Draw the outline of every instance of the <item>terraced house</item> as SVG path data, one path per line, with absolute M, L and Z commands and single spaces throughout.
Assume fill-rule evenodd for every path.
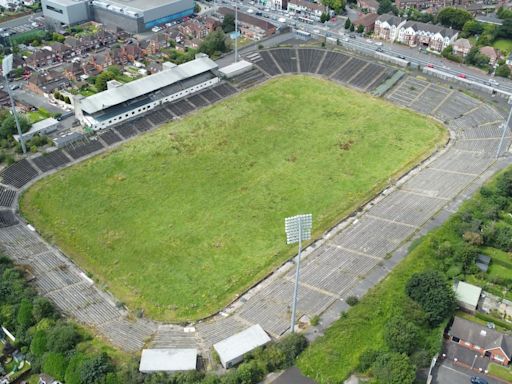
M 375 22 L 374 31 L 374 37 L 388 41 L 393 42 L 397 39 L 398 35 L 398 31 L 407 21 L 400 18 L 392 14 L 383 14 L 378 17 Z
M 398 36 L 397 41 L 412 47 L 419 46 L 433 51 L 440 52 L 445 48 L 455 42 L 458 36 L 459 31 L 437 25 L 412 21 L 406 21 L 398 30 Z

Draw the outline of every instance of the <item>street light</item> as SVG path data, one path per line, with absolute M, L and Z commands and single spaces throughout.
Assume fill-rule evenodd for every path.
M 312 214 L 304 214 L 285 218 L 285 229 L 287 240 L 287 244 L 293 244 L 298 243 L 298 252 L 296 266 L 296 270 L 295 283 L 292 303 L 291 326 L 290 324 L 291 333 L 294 333 L 295 324 L 296 310 L 298 291 L 298 286 L 300 274 L 300 263 L 302 247 L 302 241 L 311 239 L 312 218 Z
M 18 116 L 16 110 L 14 101 L 12 95 L 11 89 L 9 85 L 8 78 L 8 74 L 12 71 L 13 61 L 13 53 L 3 58 L 2 67 L 5 84 L 9 96 L 12 109 L 12 113 L 14 117 L 19 137 L 20 142 L 22 147 L 23 154 L 26 154 L 26 148 L 24 140 L 20 126 Z

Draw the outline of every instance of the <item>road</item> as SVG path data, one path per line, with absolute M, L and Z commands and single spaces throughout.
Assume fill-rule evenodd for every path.
M 228 6 L 234 8 L 238 4 L 239 12 L 246 13 L 270 21 L 278 26 L 288 25 L 296 29 L 305 31 L 310 33 L 317 38 L 322 38 L 331 37 L 337 39 L 341 45 L 356 49 L 363 52 L 372 52 L 379 48 L 374 41 L 370 41 L 356 33 L 346 33 L 340 20 L 335 24 L 328 22 L 324 23 L 316 22 L 312 24 L 306 23 L 299 21 L 298 16 L 289 14 L 286 11 L 270 9 L 258 4 L 253 5 L 229 0 L 222 0 L 217 2 L 217 6 Z M 445 59 L 438 55 L 416 48 L 412 48 L 402 45 L 386 42 L 382 42 L 381 50 L 385 53 L 397 57 L 403 57 L 414 65 L 423 67 L 429 65 L 448 74 L 455 75 L 464 74 L 466 79 L 484 84 L 489 84 L 489 81 L 497 81 L 500 85 L 494 85 L 495 88 L 512 93 L 512 80 L 501 78 L 494 79 L 494 77 L 485 73 L 477 68 L 465 66 Z M 261 15 L 256 15 L 256 12 L 261 13 Z M 353 35 L 353 39 L 348 37 Z
M 32 24 L 32 22 L 42 20 L 42 13 L 43 12 L 39 11 L 32 14 L 23 16 L 0 23 L 0 28 L 7 30 L 12 30 L 16 33 L 26 32 L 27 31 L 36 28 Z

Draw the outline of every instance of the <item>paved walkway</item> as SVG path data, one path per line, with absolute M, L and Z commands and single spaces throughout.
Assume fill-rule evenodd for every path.
M 407 76 L 385 96 L 392 102 L 430 115 L 446 123 L 452 138 L 451 143 L 426 162 L 389 187 L 357 213 L 331 230 L 304 252 L 297 317 L 322 315 L 321 326 L 307 330 L 312 339 L 348 308 L 344 300 L 351 295 L 361 296 L 382 279 L 407 253 L 407 242 L 441 223 L 490 176 L 511 162 L 507 156 L 496 162 L 495 155 L 501 132 L 499 127 L 504 117 L 487 104 L 459 92 Z M 130 352 L 137 352 L 146 344 L 157 348 L 196 347 L 204 354 L 217 342 L 258 322 L 271 336 L 278 337 L 288 331 L 289 307 L 293 284 L 294 264 L 291 260 L 212 319 L 186 327 L 162 324 L 136 318 L 116 303 L 116 299 L 103 291 L 63 254 L 45 241 L 19 218 L 5 210 L 0 213 L 0 220 L 6 226 L 0 229 L 0 246 L 17 264 L 26 266 L 39 292 L 52 300 L 62 312 L 93 328 L 118 347 Z M 332 66 L 338 58 L 322 50 L 280 52 L 274 56 L 270 50 L 264 61 L 254 54 L 250 58 L 261 71 L 254 79 L 262 80 L 268 76 L 265 62 L 282 73 L 286 57 L 302 57 L 305 61 L 289 66 L 290 70 L 310 67 L 321 73 L 322 64 Z M 17 194 L 35 180 L 56 169 L 44 172 L 46 162 L 34 159 L 17 166 L 21 173 L 12 177 L 12 184 L 5 187 L 7 192 Z M 121 140 L 121 129 L 102 135 L 98 144 L 89 145 L 85 156 L 80 148 L 63 152 L 58 159 L 66 166 L 104 150 L 105 144 Z M 341 55 L 342 64 L 325 76 L 366 89 L 376 82 L 355 66 L 350 71 Z M 363 66 L 380 78 L 387 70 L 367 63 Z M 37 171 L 37 177 L 31 173 L 27 183 L 23 175 L 31 169 Z M 228 87 L 215 90 L 218 95 L 229 91 Z M 16 208 L 14 199 L 6 206 Z M 0 206 L 4 196 L 0 190 Z M 185 101 L 189 108 L 193 103 Z M 507 148 L 511 139 L 507 136 Z M 135 123 L 132 131 L 137 132 Z

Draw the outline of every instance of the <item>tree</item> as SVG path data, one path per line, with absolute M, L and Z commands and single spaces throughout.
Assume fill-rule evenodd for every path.
M 495 72 L 495 75 L 498 76 L 507 78 L 510 77 L 511 72 L 509 67 L 505 64 L 502 64 L 498 66 Z
M 350 19 L 347 17 L 344 27 L 346 30 L 350 29 L 351 23 Z
M 384 336 L 385 340 L 391 351 L 401 353 L 411 354 L 416 347 L 419 331 L 416 325 L 400 316 L 395 316 L 387 323 Z
M 354 32 L 355 28 L 353 24 L 350 24 L 350 29 L 349 27 L 350 32 Z
M 44 356 L 43 355 L 46 351 L 47 353 L 47 336 L 45 331 L 41 330 L 38 330 L 34 335 L 32 339 L 32 341 L 30 345 L 30 352 L 34 355 L 38 357 Z
M 363 33 L 364 31 L 364 26 L 361 24 L 360 23 L 357 27 L 357 32 L 359 33 Z
M 63 353 L 49 352 L 43 356 L 43 362 L 42 367 L 44 372 L 52 376 L 56 379 L 62 381 L 64 380 L 66 370 L 68 361 Z
M 441 274 L 436 271 L 428 271 L 421 273 L 417 273 L 412 276 L 407 283 L 406 288 L 406 292 L 408 296 L 418 303 L 425 312 L 429 323 L 433 327 L 439 325 L 442 321 L 451 315 L 456 307 L 455 296 L 453 290 Z
M 497 37 L 501 37 L 507 39 L 508 39 L 512 38 L 512 19 L 504 19 L 502 25 L 498 26 L 497 29 L 496 34 L 497 32 Z
M 17 317 L 17 324 L 24 330 L 28 329 L 33 323 L 32 308 L 32 303 L 27 299 L 22 299 L 18 310 Z
M 484 68 L 488 66 L 490 60 L 488 56 L 484 55 L 480 52 L 479 48 L 475 46 L 476 47 L 472 47 L 466 56 L 465 60 L 466 64 L 474 65 L 475 66 L 480 68 Z
M 53 32 L 51 36 L 52 40 L 58 42 L 63 43 L 65 39 L 65 36 L 58 33 Z
M 66 352 L 72 350 L 80 340 L 80 336 L 79 334 L 73 325 L 64 323 L 58 323 L 48 331 L 48 350 L 52 352 Z
M 96 78 L 95 85 L 96 89 L 100 92 L 106 90 L 107 88 L 107 82 L 114 79 L 114 75 L 111 71 L 107 70 L 99 74 Z
M 379 4 L 378 11 L 376 12 L 380 15 L 387 13 L 393 12 L 394 10 L 393 3 L 390 1 L 392 0 L 381 0 Z
M 224 33 L 229 33 L 234 31 L 235 29 L 235 18 L 233 14 L 226 14 L 224 17 L 221 27 Z
M 370 350 L 366 350 L 360 355 L 359 360 L 359 362 L 357 370 L 362 373 L 364 373 L 368 371 L 372 366 L 376 360 L 379 355 L 382 354 L 382 351 L 372 350 L 374 349 L 368 349 Z
M 221 28 L 215 31 L 208 34 L 199 47 L 199 51 L 207 54 L 210 56 L 220 55 L 220 54 L 228 51 L 228 47 L 226 43 L 226 38 L 224 33 Z
M 0 127 L 0 138 L 8 138 L 17 133 L 17 129 L 15 119 L 13 115 L 8 115 L 3 121 Z M 21 130 L 23 133 L 26 132 L 30 129 L 31 125 L 26 117 L 22 115 L 19 115 L 18 118 L 20 125 Z
M 330 17 L 328 13 L 324 12 L 321 15 L 320 19 L 321 23 L 324 23 L 330 20 Z
M 197 3 L 195 3 L 194 8 L 194 12 L 195 14 L 199 14 L 201 10 L 201 8 L 199 4 Z
M 237 372 L 238 382 L 241 384 L 246 384 L 259 383 L 264 377 L 265 372 L 263 370 L 257 363 L 255 360 L 243 363 L 237 368 Z
M 85 360 L 80 365 L 80 384 L 94 384 L 99 382 L 109 373 L 114 371 L 114 367 L 110 358 L 106 353 L 101 353 L 101 354 Z
M 56 315 L 55 310 L 53 306 L 47 298 L 38 296 L 34 299 L 33 304 L 32 314 L 37 323 L 44 318 L 52 318 Z
M 450 7 L 446 7 L 439 12 L 437 16 L 437 21 L 444 26 L 453 28 L 458 30 L 462 29 L 465 23 L 473 18 L 470 13 L 462 9 Z
M 322 4 L 332 10 L 337 14 L 338 14 L 342 13 L 345 9 L 345 4 L 346 6 L 345 0 L 321 0 Z
M 406 354 L 393 353 L 383 353 L 378 356 L 372 367 L 372 372 L 380 384 L 411 384 L 415 381 L 416 375 L 415 367 L 411 364 Z
M 461 37 L 467 37 L 475 35 L 479 35 L 482 34 L 483 30 L 484 30 L 483 25 L 479 22 L 475 20 L 468 20 L 464 25 L 462 29 L 462 32 Z

